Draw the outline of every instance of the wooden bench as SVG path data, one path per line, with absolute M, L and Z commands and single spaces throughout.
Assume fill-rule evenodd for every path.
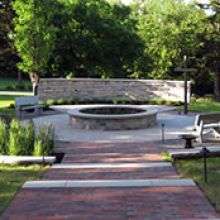
M 31 110 L 33 110 L 34 115 L 38 115 L 40 114 L 42 110 L 42 106 L 40 104 L 39 106 L 39 101 L 38 96 L 28 96 L 26 97 L 20 97 L 15 99 L 15 103 L 16 115 L 19 119 L 22 119 L 22 114 L 23 112 L 27 112 Z
M 201 143 L 205 142 L 204 141 L 203 135 L 205 130 L 209 129 L 213 129 L 216 133 L 216 134 L 220 134 L 220 113 L 206 113 L 202 114 L 198 114 L 195 119 L 194 125 L 194 129 L 193 129 L 195 133 L 198 137 L 199 142 Z

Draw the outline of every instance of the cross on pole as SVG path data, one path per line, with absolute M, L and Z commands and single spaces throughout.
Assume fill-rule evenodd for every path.
M 187 114 L 188 112 L 188 104 L 187 99 L 188 93 L 187 95 L 188 91 L 187 78 L 187 73 L 191 72 L 195 72 L 197 70 L 194 68 L 187 68 L 186 62 L 187 60 L 187 56 L 184 56 L 184 67 L 177 67 L 175 70 L 176 72 L 180 72 L 184 73 L 184 114 Z

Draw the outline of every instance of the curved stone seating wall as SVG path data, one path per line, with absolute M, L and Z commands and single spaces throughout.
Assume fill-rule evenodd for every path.
M 38 91 L 39 96 L 40 100 L 55 99 L 74 99 L 82 101 L 94 100 L 99 101 L 126 100 L 146 101 L 151 99 L 158 98 L 166 100 L 177 101 L 184 101 L 184 81 L 153 80 L 143 80 L 121 79 L 110 79 L 102 80 L 104 79 L 81 78 L 77 78 L 69 80 L 62 78 L 44 78 L 40 80 Z M 191 83 L 192 82 L 188 81 L 188 94 L 190 94 L 191 87 Z M 190 95 L 188 95 L 188 102 L 190 99 Z
M 95 130 L 126 130 L 141 129 L 145 129 L 153 126 L 156 124 L 157 112 L 155 111 L 148 110 L 137 107 L 122 105 L 113 105 L 103 106 L 99 106 L 91 107 L 79 107 L 75 109 L 68 111 L 70 118 L 70 122 L 74 127 L 78 129 Z M 100 109 L 104 110 L 108 109 L 115 110 L 119 109 L 130 110 L 131 113 L 119 114 L 106 114 L 84 113 L 83 110 L 87 110 L 89 113 L 89 110 L 96 110 Z M 136 113 L 133 113 L 133 109 L 137 111 Z

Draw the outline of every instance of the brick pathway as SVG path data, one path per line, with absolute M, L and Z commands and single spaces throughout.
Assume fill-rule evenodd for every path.
M 174 220 L 183 219 L 188 220 L 193 219 L 197 220 L 202 219 L 218 219 L 218 216 L 214 209 L 197 186 L 182 186 L 160 187 L 136 187 L 94 188 L 55 188 L 43 189 L 45 188 L 32 189 L 22 188 L 3 215 L 1 219 L 6 220 L 59 220 L 63 219 L 78 220 L 143 220 Z M 153 144 L 145 143 L 119 143 L 115 144 L 95 143 L 61 143 L 57 145 L 57 150 L 65 152 L 66 154 L 63 160 L 63 164 L 72 163 L 76 164 L 85 163 L 116 163 L 120 162 L 133 163 L 152 163 L 162 161 L 160 153 L 163 149 Z M 174 168 L 169 166 L 147 167 L 132 167 L 111 168 L 82 168 L 76 169 L 70 168 L 51 168 L 45 174 L 43 180 L 92 180 L 101 179 L 105 180 L 118 179 L 161 179 L 165 178 L 170 180 L 179 178 Z

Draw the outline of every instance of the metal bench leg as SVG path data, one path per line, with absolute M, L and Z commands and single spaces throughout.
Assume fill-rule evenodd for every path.
M 193 148 L 192 144 L 192 140 L 190 139 L 186 139 L 185 142 L 185 148 L 188 149 Z

